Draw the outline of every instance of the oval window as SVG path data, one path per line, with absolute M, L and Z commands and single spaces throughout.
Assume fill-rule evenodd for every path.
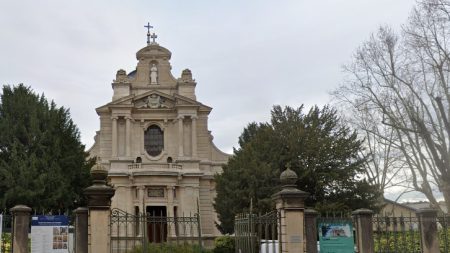
M 150 125 L 144 133 L 144 147 L 147 153 L 151 156 L 158 156 L 162 151 L 164 147 L 164 136 L 163 132 L 159 126 L 155 125 Z

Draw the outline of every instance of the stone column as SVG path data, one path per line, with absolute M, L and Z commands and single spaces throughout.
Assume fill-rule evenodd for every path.
M 437 226 L 437 210 L 428 208 L 424 209 L 419 209 L 418 214 L 420 223 L 421 237 L 422 253 L 440 253 L 439 244 L 439 240 Z
M 115 158 L 117 157 L 118 139 L 117 128 L 117 122 L 118 118 L 117 117 L 113 117 L 111 118 L 112 122 L 112 157 Z
M 106 180 L 108 173 L 99 163 L 91 169 L 91 174 L 93 181 L 93 185 L 85 189 L 84 192 L 88 199 L 89 218 L 88 219 L 89 234 L 88 241 L 89 244 L 88 253 L 110 253 L 110 214 L 111 198 L 114 196 L 115 190 L 106 184 Z
M 75 253 L 88 253 L 88 209 L 86 208 L 80 207 L 74 210 L 75 216 Z
M 355 224 L 356 234 L 358 253 L 374 253 L 374 243 L 373 230 L 372 219 L 373 211 L 366 209 L 356 209 L 352 214 L 355 218 Z
M 179 153 L 179 157 L 183 157 L 184 155 L 184 141 L 183 128 L 184 128 L 183 124 L 183 120 L 184 116 L 178 116 L 178 138 L 179 148 L 178 146 Z
M 29 230 L 30 218 L 31 208 L 24 205 L 17 205 L 9 210 L 14 217 L 13 230 L 14 231 L 12 240 L 13 248 L 13 253 L 28 253 L 28 234 Z
M 197 116 L 192 116 L 192 121 L 191 130 L 192 138 L 191 136 L 192 142 L 192 148 L 191 146 L 192 152 L 192 157 L 195 158 L 197 157 Z
M 280 180 L 282 184 L 282 190 L 271 197 L 276 202 L 276 208 L 280 215 L 280 219 L 278 239 L 280 243 L 280 253 L 301 253 L 305 252 L 304 217 L 304 201 L 309 195 L 309 193 L 300 190 L 296 188 L 296 182 L 298 178 L 295 172 L 289 169 L 289 166 L 280 176 Z
M 309 253 L 317 253 L 317 234 L 318 236 L 317 227 L 317 220 L 318 212 L 312 209 L 306 209 L 305 212 L 305 224 L 306 244 L 306 252 Z
M 173 195 L 173 191 L 174 187 L 171 185 L 167 185 L 165 190 L 166 190 L 167 195 L 166 213 L 167 217 L 175 217 L 174 213 L 173 215 L 174 206 Z M 175 230 L 174 226 L 168 226 L 167 229 L 168 229 L 167 233 L 169 237 L 174 237 L 175 235 Z M 173 239 L 168 239 L 171 240 Z
M 139 201 L 140 209 L 145 209 L 145 188 L 147 187 L 143 186 L 138 186 L 139 195 L 138 198 L 139 196 Z M 145 210 L 141 210 L 141 212 L 145 214 Z

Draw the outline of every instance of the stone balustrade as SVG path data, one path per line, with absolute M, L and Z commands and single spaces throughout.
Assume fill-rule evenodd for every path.
M 134 164 L 129 164 L 128 167 L 129 170 L 143 170 L 141 169 L 148 170 L 181 170 L 183 165 L 171 163 L 163 164 L 148 164 L 136 163 L 132 163 Z

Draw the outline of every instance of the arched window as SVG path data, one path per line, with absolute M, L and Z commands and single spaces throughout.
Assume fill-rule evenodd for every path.
M 164 147 L 164 134 L 160 127 L 156 125 L 152 125 L 147 128 L 147 129 L 144 134 L 144 147 L 147 153 L 151 156 L 156 156 L 160 155 Z

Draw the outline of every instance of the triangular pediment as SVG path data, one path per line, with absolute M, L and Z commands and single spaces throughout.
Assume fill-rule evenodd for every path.
M 176 100 L 177 107 L 178 106 L 188 106 L 186 107 L 192 106 L 199 107 L 204 110 L 210 111 L 213 109 L 195 100 L 191 99 L 187 97 L 176 94 L 174 97 Z
M 134 97 L 132 100 L 134 107 L 137 108 L 158 109 L 161 108 L 174 108 L 176 103 L 175 99 L 171 96 L 167 94 L 154 90 L 139 95 Z
M 206 106 L 199 102 L 183 96 L 177 94 L 173 95 L 174 96 L 155 90 L 151 90 L 144 93 L 137 95 L 131 95 L 118 99 L 96 109 L 99 109 L 109 107 L 133 107 L 139 109 L 159 109 L 179 107 L 199 107 L 204 110 L 210 111 L 212 108 Z

